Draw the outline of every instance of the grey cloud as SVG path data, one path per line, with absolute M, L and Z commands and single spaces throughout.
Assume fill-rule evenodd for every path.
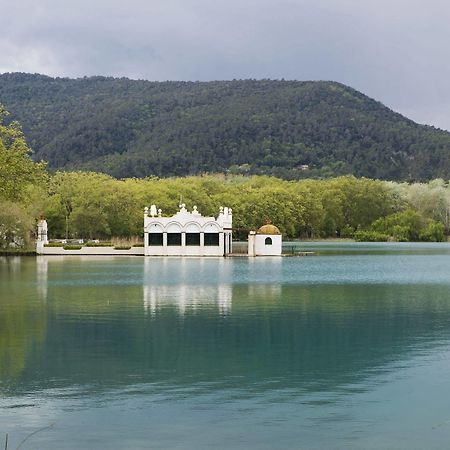
M 244 78 L 322 79 L 339 81 L 354 87 L 418 121 L 450 129 L 450 89 L 448 83 L 450 72 L 449 43 L 450 29 L 447 25 L 450 5 L 442 0 L 379 0 L 375 2 L 356 0 L 174 0 L 159 1 L 131 0 L 127 2 L 80 0 L 76 2 L 18 0 L 9 7 L 8 21 L 0 28 L 0 72 L 9 71 L 38 72 L 58 76 L 110 75 L 157 80 L 175 79 L 201 80 Z

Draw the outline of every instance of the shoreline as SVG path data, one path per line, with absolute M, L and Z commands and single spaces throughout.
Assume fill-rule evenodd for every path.
M 0 251 L 0 257 L 17 256 L 37 256 L 37 255 L 36 251 L 28 250 L 29 251 L 22 250 L 24 251 Z

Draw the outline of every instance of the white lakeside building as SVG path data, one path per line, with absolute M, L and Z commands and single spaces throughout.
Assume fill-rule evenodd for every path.
M 275 226 L 269 223 L 261 227 L 256 231 L 250 231 L 248 238 L 248 256 L 280 256 L 282 253 L 282 235 L 280 230 Z
M 155 205 L 144 209 L 144 255 L 149 256 L 226 256 L 232 253 L 232 209 L 227 207 L 221 207 L 217 218 L 202 216 L 195 205 L 191 213 L 186 209 L 185 204 L 180 204 L 180 211 L 170 217 L 163 217 L 161 209 L 157 209 Z
M 61 243 L 49 245 L 47 223 L 45 219 L 39 220 L 36 247 L 37 254 L 54 255 L 95 255 L 176 256 L 228 256 L 233 254 L 232 231 L 232 209 L 227 207 L 220 207 L 218 218 L 202 216 L 195 205 L 190 213 L 182 203 L 179 211 L 171 217 L 163 217 L 161 209 L 157 209 L 155 205 L 144 208 L 144 246 L 117 248 L 113 245 L 109 246 L 81 245 L 76 248 L 67 248 Z M 271 224 L 265 224 L 256 231 L 249 231 L 247 255 L 251 257 L 258 256 L 280 256 L 282 252 L 282 235 L 279 229 Z M 79 244 L 85 244 L 81 239 Z

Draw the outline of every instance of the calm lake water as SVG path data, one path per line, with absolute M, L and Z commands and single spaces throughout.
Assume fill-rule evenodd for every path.
M 299 249 L 317 251 L 317 256 L 284 258 L 180 259 L 117 257 L 49 257 L 0 259 L 0 449 L 4 446 L 5 433 L 9 434 L 9 449 L 15 449 L 29 436 L 20 449 L 315 449 L 448 449 L 450 437 L 450 244 L 289 244 Z

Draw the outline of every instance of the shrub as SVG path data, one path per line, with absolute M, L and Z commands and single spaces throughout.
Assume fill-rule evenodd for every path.
M 426 228 L 422 230 L 419 236 L 420 240 L 424 241 L 435 242 L 440 242 L 444 241 L 445 235 L 445 229 L 443 224 L 439 222 L 430 221 Z
M 63 248 L 65 250 L 80 250 L 82 247 L 83 246 L 75 245 L 64 245 Z
M 409 231 L 410 233 L 409 227 L 405 226 L 398 225 L 394 225 L 392 228 L 392 236 L 396 242 L 408 242 L 409 240 Z
M 351 226 L 347 225 L 345 225 L 342 229 L 340 235 L 340 237 L 345 238 L 349 238 L 353 237 L 355 231 L 354 230 Z
M 411 209 L 407 209 L 407 210 L 397 213 L 392 214 L 384 218 L 379 219 L 372 224 L 372 228 L 377 231 L 387 233 L 393 236 L 396 240 L 413 241 L 417 241 L 419 238 L 419 234 L 425 223 L 424 218 L 417 212 Z M 396 233 L 398 234 L 398 238 L 396 237 Z
M 133 247 L 144 247 L 144 243 L 140 243 L 138 244 L 134 244 Z
M 98 243 L 90 242 L 84 245 L 87 247 L 111 247 L 113 246 L 111 242 L 100 242 Z
M 354 233 L 353 237 L 356 241 L 361 242 L 386 242 L 388 241 L 390 236 L 386 234 L 375 231 L 358 231 Z
M 131 248 L 131 246 L 116 246 L 115 245 L 114 250 L 130 250 Z
M 44 247 L 63 247 L 67 244 L 59 243 L 47 243 L 49 244 L 45 244 Z

